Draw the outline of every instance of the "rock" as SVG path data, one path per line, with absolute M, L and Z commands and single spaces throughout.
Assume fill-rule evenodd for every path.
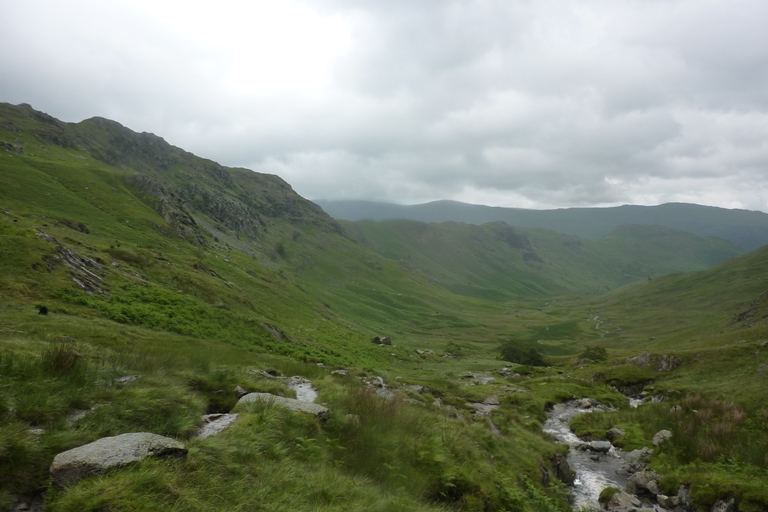
M 500 399 L 498 394 L 494 394 L 489 396 L 482 402 L 486 405 L 496 405 L 496 406 L 500 405 Z
M 660 493 L 659 482 L 660 476 L 653 471 L 649 470 L 641 470 L 630 476 L 626 485 L 626 491 L 631 494 L 635 494 L 639 495 L 644 494 L 650 494 L 654 496 Z
M 651 356 L 649 352 L 643 352 L 642 354 L 628 358 L 625 362 L 628 364 L 633 364 L 637 366 L 647 366 L 651 364 Z
M 325 407 L 321 405 L 289 398 L 281 397 L 267 393 L 251 393 L 242 397 L 232 410 L 242 410 L 248 403 L 273 403 L 286 408 L 290 410 L 310 414 L 322 422 L 326 421 L 330 416 L 329 410 Z
M 195 437 L 199 439 L 204 439 L 220 433 L 228 427 L 238 418 L 238 414 L 211 414 L 203 416 L 204 425 L 199 429 Z
M 679 499 L 677 496 L 669 497 L 663 494 L 658 494 L 656 497 L 657 503 L 661 506 L 667 509 L 674 509 L 679 503 Z
M 614 427 L 613 427 L 606 432 L 606 438 L 610 441 L 614 441 L 618 439 L 623 438 L 625 435 L 625 431 L 621 429 Z
M 339 369 L 331 372 L 331 375 L 335 375 L 344 377 L 348 377 L 350 376 L 350 372 L 348 370 L 344 369 Z
M 239 398 L 249 393 L 248 392 L 248 391 L 242 387 L 238 385 L 233 389 L 233 393 Z
M 588 449 L 596 452 L 603 453 L 608 453 L 612 446 L 610 442 L 606 441 L 592 441 L 587 444 Z
M 565 456 L 559 454 L 555 454 L 550 459 L 554 474 L 556 478 L 565 484 L 570 486 L 574 485 L 575 477 L 575 472 L 570 467 Z
M 624 460 L 629 464 L 636 467 L 641 467 L 647 464 L 649 458 L 652 452 L 650 448 L 645 447 L 643 448 L 634 450 L 627 452 L 624 456 Z
M 381 339 L 381 344 L 391 346 L 392 344 L 391 338 L 389 337 L 384 337 L 382 338 Z
M 115 379 L 115 382 L 119 384 L 126 384 L 131 383 L 141 378 L 141 374 L 136 374 L 134 375 L 128 375 Z
M 656 370 L 659 372 L 669 372 L 674 370 L 678 367 L 684 363 L 684 359 L 680 357 L 676 356 L 670 356 L 663 354 L 656 364 Z
M 681 411 L 682 409 L 683 408 L 679 405 L 675 405 L 670 408 L 670 413 L 676 413 Z
M 186 457 L 187 449 L 183 443 L 170 438 L 150 433 L 127 433 L 116 436 L 103 438 L 96 441 L 58 454 L 49 468 L 52 483 L 59 488 L 70 486 L 85 477 L 103 474 L 109 470 L 125 466 L 151 456 L 168 457 Z
M 374 344 L 381 345 L 381 338 L 378 336 L 376 336 L 370 340 Z
M 592 407 L 592 402 L 588 399 L 582 399 L 577 402 L 579 407 L 584 409 L 588 409 Z
M 677 495 L 678 504 L 687 507 L 692 507 L 692 501 L 690 487 L 689 485 L 683 485 L 679 487 Z
M 668 430 L 661 430 L 654 435 L 652 441 L 654 446 L 657 446 L 665 441 L 669 440 L 672 436 L 672 432 Z
M 720 500 L 715 503 L 712 508 L 710 512 L 736 512 L 737 509 L 734 497 L 730 497 L 725 500 Z
M 618 512 L 627 512 L 634 511 L 641 506 L 641 502 L 637 497 L 625 492 L 616 492 L 605 504 L 605 509 L 609 511 Z

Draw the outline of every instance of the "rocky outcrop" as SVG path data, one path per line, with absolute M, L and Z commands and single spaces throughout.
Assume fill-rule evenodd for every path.
M 267 393 L 249 393 L 240 399 L 233 410 L 243 410 L 247 404 L 256 403 L 263 403 L 274 404 L 295 411 L 313 415 L 319 420 L 324 422 L 330 417 L 330 413 L 328 409 L 322 405 L 311 403 L 289 398 L 281 397 Z
M 52 257 L 56 263 L 62 263 L 69 268 L 72 276 L 72 280 L 84 290 L 89 293 L 94 293 L 105 294 L 107 290 L 104 282 L 104 278 L 107 273 L 101 264 L 92 258 L 82 255 L 58 242 L 55 238 L 40 230 L 37 230 L 37 236 L 41 239 L 57 246 L 57 252 Z M 54 264 L 44 258 L 50 268 L 56 268 Z
M 61 488 L 69 486 L 86 477 L 103 474 L 110 470 L 131 464 L 152 456 L 161 457 L 186 457 L 187 449 L 183 443 L 170 438 L 150 433 L 127 433 L 116 436 L 103 438 L 96 441 L 61 453 L 56 456 L 49 470 L 53 485 Z
M 671 372 L 684 363 L 684 359 L 678 356 L 671 356 L 666 354 L 660 355 L 643 352 L 643 353 L 629 358 L 624 361 L 628 364 L 633 364 L 637 366 L 653 366 L 656 371 L 661 372 Z

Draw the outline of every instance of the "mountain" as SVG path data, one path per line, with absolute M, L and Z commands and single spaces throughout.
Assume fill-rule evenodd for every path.
M 584 239 L 551 231 L 514 228 L 502 222 L 487 223 L 479 226 L 461 223 L 429 223 L 401 220 L 397 221 L 340 221 L 346 234 L 363 245 L 388 259 L 398 261 L 403 268 L 415 271 L 456 294 L 499 300 L 519 298 L 542 298 L 568 294 L 598 294 L 631 282 L 667 273 L 697 270 L 709 267 L 742 253 L 739 248 L 721 239 L 699 237 L 690 233 L 654 225 L 620 226 L 607 236 L 597 240 Z
M 565 512 L 572 509 L 566 449 L 541 430 L 551 406 L 575 398 L 599 411 L 573 420 L 572 425 L 585 439 L 602 439 L 615 428 L 625 433 L 613 446 L 630 449 L 654 446 L 649 462 L 665 495 L 688 497 L 703 511 L 732 498 L 743 511 L 768 509 L 765 388 L 767 372 L 766 248 L 741 255 L 730 243 L 658 225 L 622 224 L 593 239 L 503 223 L 337 222 L 278 177 L 225 167 L 175 147 L 154 134 L 136 133 L 106 118 L 66 124 L 29 106 L 0 104 L 0 510 L 318 510 L 349 510 Z M 75 482 L 53 479 L 70 450 L 120 440 L 125 433 L 153 433 L 186 445 L 174 458 L 154 457 L 102 473 L 87 459 L 82 464 L 98 473 Z M 319 418 L 281 407 L 309 385 L 327 410 Z M 272 395 L 268 402 L 236 405 L 242 392 Z M 221 418 L 233 423 L 209 439 L 198 436 Z M 657 447 L 652 439 L 664 429 L 673 435 Z M 631 409 L 624 393 L 648 399 Z
M 568 208 L 552 210 L 539 210 L 493 207 L 468 204 L 452 201 L 439 201 L 416 205 L 401 205 L 362 201 L 326 200 L 315 200 L 323 209 L 335 218 L 349 221 L 404 219 L 426 222 L 460 222 L 478 224 L 499 221 L 518 227 L 547 229 L 570 235 L 594 239 L 604 237 L 621 225 L 658 225 L 692 233 L 701 236 L 722 238 L 748 251 L 768 243 L 768 214 L 762 212 L 722 208 L 680 203 L 673 203 L 656 206 L 642 206 L 630 205 L 606 208 Z

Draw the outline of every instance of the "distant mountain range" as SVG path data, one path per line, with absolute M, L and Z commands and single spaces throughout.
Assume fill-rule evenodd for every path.
M 460 222 L 479 225 L 500 220 L 513 226 L 528 228 L 540 228 L 591 239 L 599 239 L 609 234 L 621 225 L 658 225 L 692 233 L 699 236 L 720 238 L 749 251 L 768 244 L 768 214 L 762 212 L 679 203 L 671 203 L 654 206 L 641 206 L 631 205 L 603 208 L 569 208 L 550 210 L 539 210 L 483 206 L 445 200 L 415 205 L 402 205 L 365 201 L 331 200 L 314 200 L 317 204 L 333 217 L 342 220 L 387 220 L 400 219 L 427 222 Z

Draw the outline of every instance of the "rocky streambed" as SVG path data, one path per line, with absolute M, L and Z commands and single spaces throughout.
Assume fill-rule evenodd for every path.
M 658 486 L 659 477 L 655 473 L 645 470 L 646 461 L 651 452 L 648 448 L 626 452 L 615 447 L 608 441 L 585 441 L 578 438 L 570 429 L 569 422 L 576 415 L 608 410 L 609 408 L 593 400 L 581 399 L 555 405 L 548 414 L 543 429 L 559 442 L 569 446 L 567 462 L 575 472 L 574 490 L 574 510 L 610 510 L 619 512 L 630 511 L 651 511 L 686 510 L 687 490 L 682 488 L 678 496 L 670 497 L 661 495 Z M 616 493 L 605 509 L 598 502 L 600 492 L 607 487 L 615 487 L 626 492 Z

